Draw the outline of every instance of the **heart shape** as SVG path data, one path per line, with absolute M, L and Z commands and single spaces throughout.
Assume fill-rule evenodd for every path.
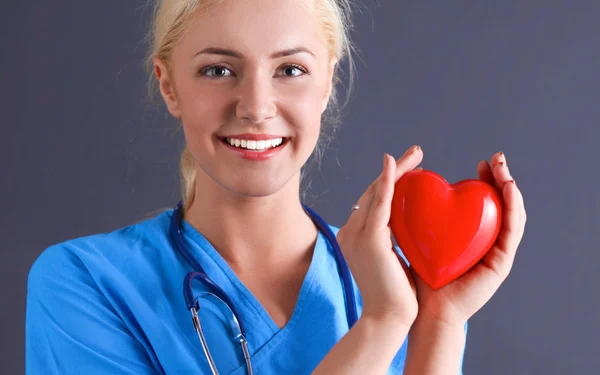
M 429 170 L 413 170 L 403 175 L 396 183 L 391 210 L 390 226 L 398 245 L 413 269 L 431 288 L 437 289 L 455 280 L 467 271 L 481 259 L 495 243 L 501 227 L 503 207 L 501 196 L 495 188 L 484 181 L 472 179 L 463 180 L 451 185 L 441 176 Z

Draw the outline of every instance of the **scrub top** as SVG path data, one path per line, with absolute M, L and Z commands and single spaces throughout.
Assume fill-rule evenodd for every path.
M 35 261 L 29 273 L 26 315 L 26 374 L 211 374 L 202 348 L 183 297 L 183 279 L 192 269 L 171 244 L 168 232 L 173 209 L 132 225 L 110 232 L 72 239 L 49 247 Z M 318 235 L 311 263 L 302 285 L 295 309 L 289 321 L 281 330 L 206 238 L 183 219 L 182 225 L 184 241 L 210 278 L 225 291 L 236 307 L 246 330 L 254 374 L 309 374 L 348 330 L 343 288 L 332 248 L 322 233 Z M 220 374 L 246 375 L 246 367 L 240 346 L 232 339 L 231 315 L 218 300 L 209 295 L 201 295 L 205 290 L 201 282 L 194 282 L 194 290 L 200 297 L 200 318 L 208 344 Z M 388 374 L 403 374 L 407 345 L 406 339 L 390 366 Z M 362 309 L 360 294 L 353 279 L 359 316 Z M 335 234 L 339 228 L 331 227 Z

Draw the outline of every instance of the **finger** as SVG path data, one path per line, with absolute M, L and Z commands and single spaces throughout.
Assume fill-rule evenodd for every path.
M 498 164 L 498 163 L 502 162 L 506 164 L 506 161 L 505 156 L 503 152 L 498 152 L 491 156 L 491 157 L 489 165 L 490 165 L 490 169 L 492 172 L 492 176 L 493 174 L 494 169 Z M 497 190 L 501 192 L 503 190 L 502 189 L 498 181 L 494 178 L 492 184 Z
M 380 180 L 383 174 L 383 171 L 378 177 L 365 191 L 356 203 L 359 207 L 359 209 L 352 212 L 351 216 L 346 225 L 355 230 L 364 229 L 370 205 Z M 419 146 L 413 144 L 396 163 L 396 177 L 394 181 L 398 180 L 398 174 L 400 173 L 404 174 L 404 171 L 408 168 L 413 168 L 421 162 L 422 158 L 422 152 Z M 415 157 L 414 151 L 418 149 L 417 153 L 420 154 Z
M 521 232 L 519 240 L 522 238 L 527 218 L 526 217 L 526 212 L 524 204 L 524 200 L 520 189 L 516 185 L 516 181 L 512 188 L 513 192 L 510 194 L 514 194 L 515 204 L 515 208 L 519 211 L 520 215 L 520 221 L 519 228 Z
M 505 184 L 509 181 L 513 180 L 509 170 L 505 162 L 504 161 L 500 161 L 493 167 L 492 171 L 496 182 L 500 191 L 503 191 Z
M 502 152 L 496 152 L 492 157 L 490 161 L 490 164 L 492 171 L 496 165 L 497 164 L 500 162 L 504 162 L 506 165 L 506 158 L 504 153 Z
M 524 201 L 522 193 L 518 187 L 516 187 L 516 182 L 515 184 L 517 195 L 519 201 L 519 205 L 521 210 L 521 226 L 523 231 L 524 231 L 527 220 L 527 214 L 526 209 L 524 205 Z
M 515 252 L 522 237 L 523 233 L 522 217 L 523 205 L 522 195 L 514 182 L 509 182 L 505 184 L 503 191 L 504 205 L 503 226 L 498 238 L 498 248 L 502 251 L 510 254 Z
M 388 164 L 384 165 L 384 171 L 380 176 L 376 185 L 373 186 L 374 193 L 369 203 L 369 211 L 365 220 L 364 228 L 368 228 L 371 230 L 387 227 L 389 221 L 391 206 L 391 201 L 393 197 L 394 185 L 397 180 L 406 172 L 414 169 L 422 160 L 423 156 L 421 148 L 417 145 L 412 145 L 396 163 L 389 163 L 390 171 L 391 175 L 390 180 L 384 180 L 388 175 L 384 173 Z
M 394 183 L 398 181 L 406 172 L 411 171 L 421 163 L 423 159 L 423 152 L 419 145 L 414 145 L 409 148 L 403 156 L 397 161 L 396 166 L 396 171 L 394 179 Z
M 359 199 L 356 204 L 359 208 L 351 212 L 350 217 L 346 225 L 354 230 L 362 230 L 365 226 L 366 219 L 373 197 L 385 170 L 385 166 L 384 166 L 381 174 L 372 182 Z M 387 153 L 384 157 L 384 164 L 387 157 Z
M 493 272 L 494 275 L 498 276 L 500 280 L 504 280 L 508 275 L 513 265 L 517 250 L 523 234 L 523 225 L 521 212 L 522 202 L 521 195 L 514 183 L 510 182 L 505 185 L 503 192 L 505 204 L 505 210 L 503 218 L 503 225 L 497 241 L 495 245 L 485 256 L 482 260 L 481 265 L 485 267 L 480 269 L 487 272 Z
M 393 159 L 394 158 L 387 154 L 384 157 L 384 168 L 377 185 L 372 199 L 368 208 L 368 216 L 366 217 L 365 228 L 368 232 L 386 228 L 387 230 L 391 212 L 391 206 L 394 190 L 394 179 L 396 166 Z
M 494 186 L 495 182 L 493 174 L 489 164 L 486 160 L 481 160 L 478 165 L 477 168 L 480 181 L 481 180 L 493 186 Z

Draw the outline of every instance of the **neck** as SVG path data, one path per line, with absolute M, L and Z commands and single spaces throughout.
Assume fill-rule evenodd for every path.
M 217 184 L 209 177 L 199 171 L 194 200 L 184 215 L 185 219 L 209 241 L 233 269 L 251 269 L 253 265 L 264 267 L 271 265 L 276 267 L 295 264 L 310 259 L 317 235 L 317 229 L 302 207 L 298 193 L 299 189 L 299 176 L 295 177 L 276 193 L 265 197 L 243 197 Z

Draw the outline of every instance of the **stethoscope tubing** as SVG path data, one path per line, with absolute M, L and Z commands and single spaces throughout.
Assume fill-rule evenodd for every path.
M 170 237 L 179 253 L 194 270 L 185 274 L 183 285 L 183 294 L 187 309 L 191 312 L 194 326 L 213 374 L 218 375 L 217 369 L 206 342 L 198 315 L 199 305 L 193 291 L 193 281 L 198 280 L 230 309 L 240 329 L 240 335 L 236 338 L 240 343 L 248 369 L 248 373 L 252 375 L 252 369 L 245 329 L 239 314 L 233 303 L 224 291 L 209 278 L 203 268 L 190 252 L 184 241 L 181 226 L 181 222 L 183 218 L 183 202 L 179 202 L 175 208 L 171 219 L 169 231 Z M 304 205 L 302 206 L 318 228 L 322 232 L 333 249 L 334 255 L 342 283 L 349 329 L 355 324 L 358 318 L 355 295 L 349 269 L 340 248 L 335 235 L 327 223 L 312 209 Z

